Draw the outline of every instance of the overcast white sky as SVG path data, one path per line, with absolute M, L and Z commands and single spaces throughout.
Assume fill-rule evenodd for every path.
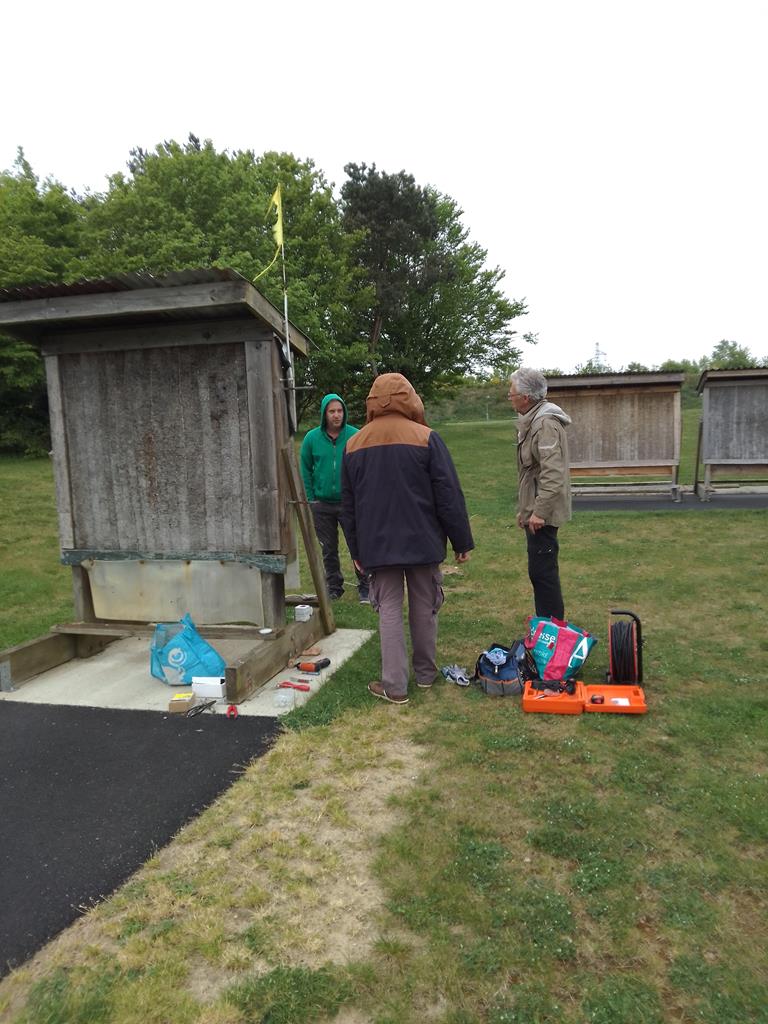
M 285 150 L 314 161 L 338 187 L 345 162 L 367 162 L 391 173 L 403 169 L 457 200 L 472 238 L 488 249 L 490 263 L 503 268 L 508 296 L 526 300 L 529 312 L 517 325 L 540 336 L 536 349 L 525 348 L 525 362 L 544 368 L 572 369 L 599 351 L 616 370 L 633 360 L 654 366 L 669 357 L 698 358 L 726 337 L 768 358 L 768 131 L 768 3 L 758 0 L 476 0 L 472 3 L 389 0 L 386 4 L 347 0 L 207 3 L 172 0 L 111 5 L 92 0 L 7 6 L 2 21 L 0 168 L 10 169 L 20 144 L 39 177 L 51 175 L 70 188 L 104 190 L 107 175 L 124 168 L 130 149 L 193 133 L 222 149 Z

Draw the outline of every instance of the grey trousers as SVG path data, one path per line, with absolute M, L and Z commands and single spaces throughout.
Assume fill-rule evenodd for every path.
M 409 673 L 403 615 L 405 584 L 407 580 L 409 630 L 411 639 L 413 671 L 417 683 L 428 684 L 433 682 L 437 673 L 436 650 L 439 610 L 443 603 L 442 576 L 437 563 L 433 565 L 377 569 L 372 573 L 370 585 L 371 606 L 378 613 L 382 663 L 381 682 L 392 695 L 403 695 L 407 693 Z

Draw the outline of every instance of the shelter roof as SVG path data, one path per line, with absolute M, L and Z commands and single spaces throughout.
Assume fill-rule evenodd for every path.
M 733 382 L 743 380 L 755 380 L 768 378 L 768 367 L 757 367 L 753 368 L 719 369 L 708 369 L 702 372 L 697 385 L 697 392 L 701 394 L 707 384 L 724 381 Z
M 285 326 L 282 312 L 252 286 L 250 281 L 235 271 L 227 268 L 206 268 L 174 272 L 160 276 L 142 272 L 119 274 L 107 278 L 77 281 L 70 284 L 39 283 L 0 289 L 0 331 L 34 342 L 39 342 L 46 333 L 58 329 L 92 328 L 107 324 L 124 326 L 222 319 L 256 318 L 273 330 L 281 339 L 285 339 Z M 290 344 L 295 351 L 307 356 L 310 340 L 289 320 Z
M 550 376 L 546 375 L 548 390 L 571 389 L 588 389 L 634 387 L 653 387 L 661 385 L 682 385 L 685 376 L 683 372 L 650 371 L 639 373 L 621 373 L 581 374 Z

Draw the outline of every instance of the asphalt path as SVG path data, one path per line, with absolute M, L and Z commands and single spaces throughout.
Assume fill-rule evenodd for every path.
M 282 728 L 276 718 L 203 714 L 189 719 L 184 715 L 4 701 L 0 703 L 0 977 L 23 962 L 92 905 L 115 890 L 152 855 L 235 781 L 249 761 L 267 752 Z

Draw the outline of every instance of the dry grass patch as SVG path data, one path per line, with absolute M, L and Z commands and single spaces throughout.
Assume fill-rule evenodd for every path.
M 154 857 L 113 897 L 95 908 L 0 984 L 0 1005 L 12 1016 L 33 984 L 59 968 L 94 966 L 92 951 L 98 950 L 97 962 L 146 976 L 156 966 L 168 980 L 172 975 L 195 1004 L 211 1004 L 221 991 L 248 972 L 250 977 L 283 962 L 305 967 L 365 959 L 378 937 L 377 920 L 384 897 L 371 868 L 379 838 L 396 825 L 401 815 L 392 800 L 413 788 L 425 765 L 423 750 L 410 737 L 403 716 L 352 712 L 331 727 L 283 735 L 269 754 L 250 765 L 234 786 Z M 227 1007 L 205 1012 L 207 1021 L 237 1019 Z M 125 1008 L 117 1019 L 128 1019 Z

